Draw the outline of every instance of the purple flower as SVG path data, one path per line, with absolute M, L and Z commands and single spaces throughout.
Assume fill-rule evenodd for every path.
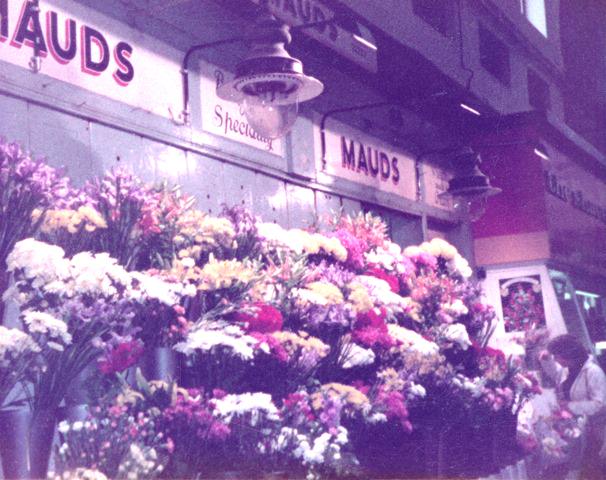
M 305 283 L 308 283 L 316 281 L 322 281 L 331 283 L 340 288 L 342 288 L 353 280 L 356 274 L 338 264 L 327 263 L 324 259 L 318 264 L 305 276 Z
M 362 240 L 357 238 L 350 232 L 344 229 L 340 229 L 327 236 L 335 237 L 339 239 L 347 251 L 348 255 L 345 264 L 349 267 L 355 270 L 360 270 L 364 268 L 365 263 L 364 254 L 368 249 L 368 244 Z

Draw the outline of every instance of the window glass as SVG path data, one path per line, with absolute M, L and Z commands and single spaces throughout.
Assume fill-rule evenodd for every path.
M 547 37 L 547 26 L 546 21 L 545 0 L 520 0 L 521 4 L 521 10 L 527 19 L 543 36 Z
M 549 274 L 564 321 L 568 332 L 576 336 L 587 345 L 593 345 L 593 341 L 590 338 L 588 329 L 585 320 L 585 314 L 580 304 L 575 290 L 569 276 L 565 273 L 561 271 L 550 269 Z
M 531 70 L 528 70 L 527 79 L 529 103 L 535 109 L 539 111 L 547 111 L 550 106 L 550 98 L 549 85 L 537 74 Z
M 509 86 L 511 77 L 509 51 L 506 45 L 490 31 L 480 25 L 479 32 L 479 48 L 480 62 L 483 68 L 504 85 Z
M 413 12 L 428 24 L 443 35 L 451 39 L 455 39 L 458 31 L 457 21 L 458 17 L 455 2 L 452 0 L 413 0 Z

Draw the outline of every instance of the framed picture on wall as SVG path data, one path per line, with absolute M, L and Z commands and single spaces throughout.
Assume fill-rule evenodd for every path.
M 505 326 L 506 332 L 515 331 L 525 331 L 538 327 L 545 326 L 545 313 L 542 295 L 542 289 L 540 275 L 528 275 L 530 276 L 517 277 L 499 280 L 500 293 Z

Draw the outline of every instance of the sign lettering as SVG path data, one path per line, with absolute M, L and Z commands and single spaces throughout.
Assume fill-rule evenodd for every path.
M 36 49 L 41 59 L 40 74 L 115 100 L 141 110 L 168 118 L 175 117 L 170 113 L 179 111 L 182 104 L 180 63 L 183 53 L 162 42 L 78 2 L 71 0 L 41 0 L 38 10 L 30 0 L 0 0 L 0 69 L 5 67 L 4 63 L 27 69 Z M 50 88 L 44 91 L 45 96 L 51 96 L 55 90 Z M 11 76 L 7 74 L 7 82 L 11 83 Z
M 604 223 L 606 223 L 606 208 L 599 205 L 585 198 L 583 191 L 579 190 L 574 190 L 563 184 L 559 178 L 554 174 L 549 172 L 545 172 L 545 178 L 546 190 L 552 195 L 565 202 L 569 203 L 575 208 L 599 220 Z
M 347 125 L 335 120 L 330 120 L 325 131 L 325 158 L 317 158 L 317 167 L 327 174 L 371 187 L 381 191 L 395 194 L 412 200 L 416 199 L 415 167 L 413 158 L 401 151 L 376 138 L 371 137 Z M 321 153 L 321 134 L 317 128 L 316 143 L 317 151 Z
M 127 86 L 134 78 L 135 70 L 130 58 L 134 49 L 129 43 L 120 40 L 112 47 L 104 34 L 88 24 L 80 24 L 79 43 L 77 32 L 78 25 L 75 20 L 66 16 L 62 19 L 57 11 L 49 9 L 45 13 L 35 7 L 33 3 L 27 0 L 22 0 L 20 8 L 17 1 L 0 0 L 0 40 L 4 41 L 10 37 L 10 47 L 18 49 L 26 47 L 33 49 L 37 46 L 39 54 L 42 58 L 48 58 L 49 51 L 53 60 L 61 65 L 66 65 L 73 61 L 80 51 L 80 70 L 95 77 L 109 71 L 118 85 Z M 60 29 L 61 19 L 65 23 L 61 33 Z M 113 58 L 114 65 L 110 66 Z M 11 14 L 18 11 L 18 15 Z
M 220 99 L 216 94 L 216 87 L 226 80 L 226 73 L 201 60 L 200 62 L 200 72 L 202 112 L 202 126 L 205 131 L 279 155 L 283 155 L 283 143 L 281 139 L 274 139 L 266 138 L 256 132 L 248 122 L 237 103 Z

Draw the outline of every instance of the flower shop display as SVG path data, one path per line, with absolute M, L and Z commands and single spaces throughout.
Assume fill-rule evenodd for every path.
M 494 311 L 482 302 L 479 289 L 470 280 L 471 268 L 452 245 L 439 238 L 403 249 L 388 238 L 386 224 L 369 214 L 333 217 L 327 229 L 288 229 L 262 222 L 242 207 L 225 208 L 217 218 L 194 209 L 190 199 L 167 185 L 149 186 L 120 168 L 72 193 L 71 203 L 46 209 L 38 237 L 15 242 L 6 264 L 15 282 L 5 296 L 19 304 L 24 335 L 29 335 L 32 361 L 22 359 L 23 373 L 9 381 L 22 381 L 35 413 L 52 411 L 61 405 L 75 378 L 87 367 L 95 372 L 82 388 L 89 392 L 90 406 L 87 418 L 50 424 L 61 436 L 55 462 L 58 479 L 73 475 L 103 478 L 260 478 L 277 474 L 290 478 L 357 477 L 427 478 L 488 475 L 520 456 L 515 429 L 518 410 L 538 385 L 518 360 L 487 344 L 493 331 Z M 156 369 L 147 368 L 147 358 L 155 358 Z
M 44 218 L 44 213 L 50 208 L 64 203 L 70 195 L 69 180 L 47 164 L 41 159 L 34 159 L 20 148 L 19 144 L 6 142 L 0 138 L 0 295 L 4 292 L 8 286 L 9 277 L 6 268 L 6 260 L 8 255 L 17 241 L 32 236 L 38 229 Z M 4 310 L 4 303 L 0 302 L 0 324 L 3 320 Z

